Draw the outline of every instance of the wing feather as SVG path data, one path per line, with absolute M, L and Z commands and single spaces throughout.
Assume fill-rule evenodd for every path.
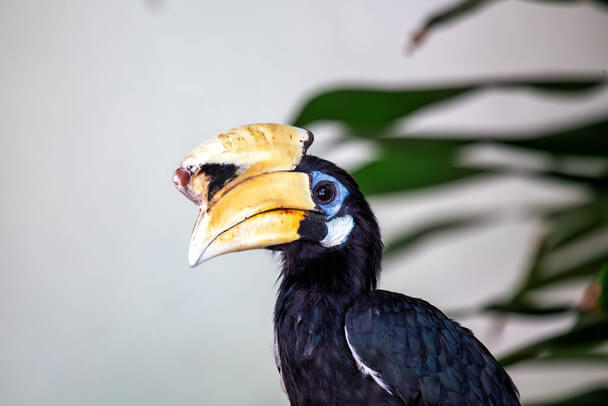
M 377 290 L 356 302 L 346 313 L 345 329 L 351 351 L 363 372 L 369 374 L 389 392 L 400 398 L 405 404 L 425 405 L 512 406 L 519 405 L 517 390 L 508 375 L 484 346 L 473 336 L 472 332 L 446 317 L 443 313 L 425 301 L 390 292 Z

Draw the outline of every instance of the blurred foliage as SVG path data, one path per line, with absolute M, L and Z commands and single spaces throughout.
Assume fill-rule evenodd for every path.
M 591 313 L 608 314 L 608 264 L 597 276 L 588 286 L 579 305 L 580 310 L 587 313 Z
M 432 14 L 423 23 L 421 28 L 414 33 L 410 39 L 408 50 L 411 52 L 421 45 L 428 36 L 430 32 L 439 27 L 457 20 L 480 10 L 486 6 L 494 4 L 505 0 L 460 0 L 451 5 Z M 608 0 L 523 0 L 528 2 L 541 3 L 554 6 L 571 5 L 577 3 L 587 3 L 603 7 L 608 8 Z
M 538 403 L 530 403 L 529 406 L 605 406 L 608 398 L 608 387 L 599 387 L 597 388 L 589 389 L 583 392 L 561 400 L 556 400 L 548 402 Z
M 597 284 L 598 288 L 597 306 L 599 311 L 602 312 L 608 313 L 608 266 L 605 266 L 603 270 L 599 274 L 595 281 L 592 282 L 592 284 Z
M 574 77 L 551 80 L 535 78 L 508 80 L 485 80 L 456 85 L 452 84 L 427 88 L 381 89 L 372 89 L 352 88 L 328 90 L 310 99 L 299 112 L 294 122 L 296 126 L 306 126 L 319 121 L 336 121 L 356 130 L 358 135 L 376 137 L 383 135 L 383 131 L 397 120 L 402 119 L 420 110 L 476 91 L 494 88 L 524 88 L 548 94 L 569 94 L 595 90 L 604 83 L 602 77 Z
M 563 364 L 577 362 L 608 364 L 608 316 L 606 312 L 608 268 L 597 274 L 608 262 L 608 240 L 596 250 L 576 249 L 608 229 L 608 111 L 599 117 L 589 118 L 582 122 L 557 123 L 546 130 L 523 133 L 451 132 L 439 134 L 412 134 L 400 130 L 399 123 L 420 111 L 433 108 L 480 90 L 491 89 L 498 90 L 519 88 L 546 98 L 565 97 L 581 100 L 606 87 L 606 76 L 569 76 L 552 78 L 524 77 L 421 87 L 379 88 L 346 87 L 323 91 L 307 100 L 292 122 L 296 125 L 306 127 L 322 123 L 335 123 L 345 129 L 342 141 L 354 138 L 363 139 L 373 144 L 377 153 L 352 173 L 366 195 L 405 193 L 426 188 L 454 187 L 475 177 L 511 173 L 569 183 L 586 191 L 587 201 L 558 208 L 529 209 L 523 214 L 544 224 L 544 230 L 518 286 L 502 298 L 459 312 L 460 316 L 476 314 L 498 314 L 502 317 L 521 316 L 537 318 L 574 316 L 576 321 L 570 328 L 555 335 L 523 346 L 500 358 L 502 365 L 509 366 L 526 362 Z M 386 242 L 385 257 L 405 253 L 427 238 L 482 224 L 498 216 L 489 212 L 433 219 Z M 462 156 L 470 148 L 488 144 L 513 149 L 527 155 L 534 154 L 544 157 L 548 165 L 533 168 L 520 166 L 515 162 L 507 169 L 463 163 Z M 477 10 L 494 0 L 467 0 L 429 17 L 418 34 L 418 42 L 430 29 Z M 581 303 L 541 303 L 536 294 L 566 284 L 578 283 L 588 280 L 589 286 Z M 605 387 L 597 387 L 541 404 L 546 406 L 608 404 L 608 381 Z M 597 171 L 576 170 L 576 165 L 561 165 L 569 159 L 581 161 L 594 160 L 602 164 Z M 592 1 L 603 6 L 608 6 L 608 1 Z M 570 1 L 551 1 L 545 3 L 566 3 Z

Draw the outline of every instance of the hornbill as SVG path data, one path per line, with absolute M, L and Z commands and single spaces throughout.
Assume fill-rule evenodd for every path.
M 487 349 L 471 333 L 424 300 L 377 289 L 383 247 L 377 222 L 366 200 L 351 176 L 333 163 L 305 154 L 313 139 L 311 131 L 280 124 L 252 124 L 229 130 L 200 145 L 182 161 L 173 178 L 176 187 L 199 207 L 200 212 L 192 234 L 189 250 L 189 262 L 192 267 L 220 254 L 258 248 L 266 248 L 280 253 L 282 260 L 279 290 L 274 312 L 275 359 L 284 389 L 292 405 L 497 405 L 519 405 L 517 390 L 510 378 Z

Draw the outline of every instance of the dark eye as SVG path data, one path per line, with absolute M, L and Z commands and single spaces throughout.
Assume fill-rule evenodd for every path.
M 320 202 L 325 204 L 331 202 L 335 198 L 336 194 L 336 189 L 333 183 L 326 181 L 322 181 L 324 182 L 320 182 L 314 187 L 313 194 L 316 200 Z

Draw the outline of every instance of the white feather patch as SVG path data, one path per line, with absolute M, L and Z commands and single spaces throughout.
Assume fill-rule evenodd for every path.
M 349 235 L 354 225 L 354 221 L 351 215 L 339 217 L 333 219 L 327 223 L 327 229 L 328 231 L 324 239 L 319 242 L 326 247 L 331 247 L 339 245 L 345 242 Z
M 388 393 L 393 396 L 393 394 L 386 383 L 382 379 L 379 372 L 372 369 L 365 365 L 350 343 L 346 326 L 345 326 L 344 330 L 347 344 L 353 356 L 358 367 L 363 375 L 371 376 L 374 381 Z

